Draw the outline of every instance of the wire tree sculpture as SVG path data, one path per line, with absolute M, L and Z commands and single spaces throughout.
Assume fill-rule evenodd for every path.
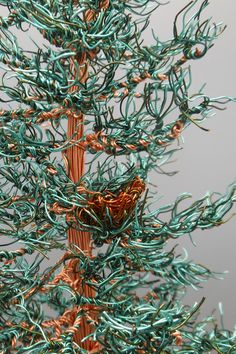
M 0 5 L 8 9 L 8 16 L 0 17 L 0 58 L 4 72 L 1 87 L 1 102 L 16 104 L 16 108 L 2 109 L 0 113 L 0 216 L 1 229 L 2 247 L 0 254 L 1 267 L 0 300 L 0 353 L 183 353 L 236 353 L 236 333 L 216 326 L 212 317 L 199 321 L 197 317 L 203 300 L 191 307 L 182 304 L 182 297 L 189 286 L 197 286 L 215 274 L 205 267 L 177 256 L 174 248 L 168 252 L 165 247 L 170 239 L 176 239 L 197 229 L 209 229 L 225 222 L 224 217 L 235 201 L 236 183 L 231 184 L 225 194 L 216 199 L 209 193 L 181 211 L 181 202 L 190 196 L 186 193 L 180 194 L 172 204 L 152 210 L 151 194 L 148 190 L 149 172 L 155 170 L 164 173 L 161 166 L 180 148 L 176 145 L 183 131 L 193 123 L 205 131 L 201 123 L 217 109 L 232 99 L 228 97 L 209 98 L 201 91 L 191 94 L 191 75 L 189 63 L 203 57 L 213 45 L 214 41 L 224 29 L 221 24 L 212 24 L 210 19 L 202 19 L 202 13 L 209 1 L 192 1 L 177 14 L 173 26 L 173 38 L 162 42 L 153 31 L 153 45 L 144 45 L 142 35 L 149 24 L 149 16 L 162 4 L 157 0 L 0 0 Z M 34 51 L 21 48 L 12 30 L 15 26 L 16 30 L 25 31 L 35 27 L 40 33 L 48 45 L 36 44 L 38 49 Z M 56 251 L 57 260 L 53 265 L 41 266 L 50 260 L 52 250 Z M 17 81 L 13 88 L 8 82 L 11 76 Z M 163 220 L 163 214 L 170 215 L 168 222 Z

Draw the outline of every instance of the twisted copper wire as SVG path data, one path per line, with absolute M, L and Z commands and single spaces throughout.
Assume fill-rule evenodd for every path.
M 170 138 L 175 139 L 179 137 L 182 132 L 184 125 L 185 124 L 181 121 L 177 121 L 173 127 L 172 126 L 171 134 L 168 135 Z
M 122 148 L 122 147 L 117 140 L 118 139 L 108 139 L 108 135 L 102 132 L 103 131 L 98 131 L 98 132 L 91 134 L 86 135 L 85 140 L 78 143 L 81 147 L 82 148 L 86 149 L 88 147 L 96 151 L 103 151 L 108 149 L 111 147 L 117 150 L 123 149 Z M 177 139 L 181 134 L 184 126 L 183 122 L 179 121 L 177 121 L 170 131 L 172 132 L 165 137 L 172 139 Z M 139 139 L 136 144 L 137 145 L 131 144 L 124 144 L 124 147 L 130 150 L 134 151 L 138 149 L 139 145 L 144 146 L 142 147 L 147 148 L 151 143 L 151 141 L 148 141 L 143 139 Z M 160 145 L 164 145 L 167 144 L 159 139 L 155 142 Z M 150 140 L 153 140 L 153 137 L 150 137 Z
M 183 338 L 181 334 L 181 332 L 180 332 L 176 330 L 176 331 L 172 333 L 172 335 L 175 339 L 175 344 L 178 346 L 182 346 L 183 344 Z
M 102 9 L 106 10 L 109 6 L 110 2 L 110 0 L 101 0 L 99 4 L 100 9 Z
M 66 157 L 69 176 L 73 182 L 77 183 L 84 173 L 85 163 L 85 151 L 78 143 L 68 148 L 65 154 Z M 79 248 L 87 253 L 88 257 L 92 257 L 92 252 L 90 236 L 89 232 L 75 230 L 74 228 L 70 228 L 68 232 L 68 240 L 70 245 L 74 244 L 79 246 Z M 88 60 L 93 59 L 96 54 L 96 51 L 90 51 L 89 55 L 84 52 L 82 52 L 78 58 L 71 59 L 70 69 L 72 73 L 72 79 L 77 76 L 76 68 L 74 62 L 76 59 L 80 67 L 78 75 L 81 84 L 85 83 L 88 77 Z M 84 118 L 82 113 L 79 113 L 76 117 L 74 113 L 68 114 L 68 124 L 67 133 L 68 139 L 72 138 L 77 141 L 80 141 L 84 134 L 84 127 L 83 122 Z M 75 342 L 85 349 L 90 350 L 91 346 L 95 346 L 88 339 L 82 343 L 81 340 L 93 331 L 92 325 L 87 322 L 86 316 L 82 316 L 79 321 L 80 326 L 80 330 L 78 331 L 77 327 L 73 327 L 74 338 Z M 84 284 L 83 289 L 78 289 L 78 286 L 81 285 L 80 275 L 78 271 L 76 271 L 76 266 L 78 267 L 74 260 L 70 260 L 68 264 L 69 269 L 73 269 L 72 271 L 67 269 L 67 275 L 72 282 L 71 285 L 73 289 L 83 291 L 83 295 L 86 297 L 95 297 L 96 294 L 93 288 L 85 284 Z M 85 21 L 89 21 L 93 20 L 95 15 L 91 9 L 85 13 Z M 106 9 L 109 5 L 109 1 L 101 1 L 100 5 L 100 9 Z M 77 86 L 72 86 L 69 92 L 73 92 L 79 89 Z M 93 318 L 95 323 L 97 317 L 93 312 L 89 317 Z M 77 306 L 74 310 L 74 314 L 76 318 L 78 311 Z
M 104 215 L 104 206 L 107 205 L 115 222 L 119 224 L 124 217 L 124 211 L 130 213 L 140 194 L 140 181 L 135 180 L 130 187 L 129 185 L 124 193 L 121 192 L 116 198 L 109 193 L 104 197 L 95 193 L 90 201 L 89 207 L 94 209 L 102 218 Z M 92 326 L 87 322 L 88 318 L 92 324 L 96 322 L 97 316 L 94 312 L 88 312 L 89 308 L 88 305 L 85 312 L 85 316 L 79 317 L 78 324 L 81 326 L 79 331 L 75 324 L 79 309 L 77 306 L 70 310 L 66 311 L 62 317 L 49 323 L 44 323 L 45 326 L 49 325 L 54 326 L 57 336 L 60 335 L 64 317 L 66 316 L 67 321 L 70 325 L 69 332 L 74 334 L 74 340 L 85 349 L 95 352 L 99 349 L 98 343 L 93 343 L 87 340 L 82 343 L 81 340 L 86 336 L 92 332 Z M 84 173 L 85 157 L 84 158 L 85 149 L 79 143 L 72 146 L 63 154 L 66 161 L 66 166 L 70 177 L 74 182 L 78 182 L 81 177 Z M 64 269 L 59 275 L 54 278 L 53 283 L 55 284 L 61 280 L 67 283 L 78 292 L 81 286 L 81 280 L 79 274 L 76 270 L 77 265 L 74 259 L 68 262 L 68 268 Z M 83 123 L 83 114 L 80 114 L 76 117 L 67 110 L 62 113 L 66 113 L 68 117 L 68 126 L 67 135 L 70 140 L 72 136 L 75 141 L 80 141 L 84 134 Z M 90 244 L 90 236 L 88 232 L 80 231 L 70 228 L 68 232 L 68 236 L 69 244 L 76 244 L 91 257 L 92 251 Z M 84 83 L 88 76 L 86 61 L 94 57 L 97 54 L 93 51 L 88 54 L 83 53 L 77 59 L 80 66 L 79 78 L 81 78 L 80 82 Z M 95 291 L 90 287 L 85 284 L 83 288 L 83 295 L 86 297 L 95 297 Z M 95 14 L 93 10 L 87 10 L 85 14 L 85 19 L 87 22 L 94 20 Z M 60 213 L 66 210 L 55 202 L 52 209 Z M 100 9 L 106 9 L 109 5 L 109 0 L 102 0 L 100 3 Z M 74 78 L 77 73 L 72 59 L 70 68 Z M 72 92 L 78 89 L 75 85 L 69 90 Z M 40 119 L 46 120 L 49 115 L 43 115 Z M 68 221 L 70 218 L 69 213 L 74 209 L 73 207 L 68 210 Z M 53 113 L 54 117 L 60 112 L 55 110 Z M 100 148 L 100 143 L 95 143 L 96 148 Z M 112 146 L 116 146 L 114 141 Z M 106 143 L 106 137 L 103 137 Z M 68 321 L 68 314 L 70 314 Z
M 30 117 L 31 114 L 35 112 L 35 110 L 31 108 L 27 108 L 29 109 L 25 109 L 24 112 L 23 114 L 22 112 L 22 116 L 26 118 L 29 117 Z M 12 110 L 11 114 L 11 118 L 17 118 L 17 110 Z M 1 110 L 0 112 L 0 116 L 1 116 L 9 112 L 8 110 Z
M 70 109 L 63 107 L 57 107 L 48 112 L 42 112 L 37 118 L 37 123 L 40 123 L 47 120 L 52 119 L 56 119 L 60 118 L 63 114 L 66 115 L 70 114 Z
M 92 21 L 96 19 L 96 12 L 94 10 L 90 9 L 89 9 L 85 11 L 85 20 L 87 23 Z
M 97 133 L 91 134 L 86 135 L 86 140 L 80 143 L 80 145 L 84 148 L 89 147 L 96 151 L 103 151 L 110 147 L 114 148 L 118 150 L 122 148 L 117 141 L 117 139 L 107 139 L 108 136 L 104 133 L 102 131 L 98 131 Z M 138 144 L 142 145 L 142 146 L 146 147 L 152 142 L 146 141 L 143 139 L 139 139 L 137 143 L 137 145 L 131 144 L 125 144 L 124 146 L 128 149 L 132 150 L 136 150 L 138 148 Z
M 125 220 L 133 211 L 135 207 L 138 200 L 145 189 L 145 185 L 139 177 L 135 177 L 135 179 L 129 183 L 127 187 L 116 195 L 107 190 L 104 195 L 101 193 L 94 193 L 88 201 L 88 206 L 81 210 L 77 211 L 82 219 L 86 219 L 86 210 L 91 210 L 97 215 L 100 220 L 104 220 L 106 215 L 106 211 L 108 208 L 112 222 L 115 227 L 120 227 Z
M 77 183 L 84 173 L 85 162 L 84 149 L 77 145 L 72 145 L 65 153 L 69 169 L 69 176 L 73 182 Z M 82 290 L 80 273 L 76 269 L 78 266 L 74 260 L 70 260 L 68 264 L 68 269 L 65 270 L 67 274 L 62 274 L 63 280 L 70 281 L 71 287 L 77 291 L 83 291 L 83 295 L 86 297 L 95 297 L 95 291 L 90 287 L 85 284 Z M 72 112 L 68 114 L 68 124 L 67 135 L 70 140 L 72 136 L 76 140 L 80 140 L 84 134 L 83 118 L 84 119 L 82 112 L 76 115 Z M 84 231 L 78 231 L 72 228 L 68 229 L 68 240 L 70 245 L 78 245 L 80 249 L 85 250 L 89 256 L 91 256 L 90 237 L 89 233 Z M 80 342 L 83 338 L 92 332 L 92 326 L 88 324 L 85 315 L 80 320 L 80 329 L 73 327 L 74 339 L 75 342 L 85 349 L 89 350 L 90 346 L 91 346 L 90 341 Z M 81 78 L 80 82 L 84 83 L 88 77 L 87 66 L 87 56 L 83 52 L 77 60 L 80 66 L 79 77 Z M 72 59 L 70 68 L 74 78 L 76 75 L 76 68 Z M 75 307 L 72 312 L 76 318 L 79 309 Z M 69 90 L 72 92 L 78 89 L 78 86 L 74 86 Z
M 66 332 L 74 334 L 74 340 L 83 348 L 95 353 L 99 350 L 99 344 L 90 341 L 80 342 L 84 337 L 91 333 L 93 324 L 97 322 L 97 316 L 96 312 L 100 310 L 93 305 L 85 305 L 83 306 L 75 306 L 71 309 L 66 310 L 63 315 L 56 319 L 42 322 L 42 326 L 46 328 L 53 328 L 55 335 L 54 339 L 60 340 L 60 336 L 64 327 L 67 327 Z M 130 213 L 132 213 L 138 199 L 145 188 L 144 184 L 139 178 L 135 178 L 124 190 L 115 195 L 109 191 L 104 195 L 94 192 L 87 192 L 92 195 L 88 202 L 88 208 L 92 209 L 101 219 L 105 217 L 106 208 L 108 208 L 111 216 L 115 225 L 119 226 Z M 47 112 L 41 113 L 37 118 L 37 123 L 41 123 L 50 119 L 56 119 L 60 117 L 64 114 L 68 116 L 68 126 L 67 135 L 69 141 L 72 136 L 74 141 L 80 141 L 84 134 L 83 119 L 83 114 L 75 112 L 70 108 L 59 107 Z M 85 158 L 83 144 L 78 143 L 70 147 L 63 156 L 66 161 L 69 176 L 73 182 L 77 183 L 84 173 Z M 72 258 L 62 270 L 48 285 L 56 285 L 61 281 L 67 284 L 77 292 L 81 292 L 82 288 L 82 278 L 77 270 L 79 261 Z M 90 240 L 90 236 L 88 232 L 78 231 L 71 228 L 68 232 L 68 238 L 69 244 L 77 244 L 90 258 L 92 255 Z M 79 78 L 80 76 L 82 85 L 86 80 L 88 76 L 86 61 L 96 55 L 96 51 L 90 51 L 88 54 L 82 53 L 79 58 L 71 60 L 70 70 L 73 74 L 73 79 L 76 75 L 76 68 L 73 61 L 77 60 L 80 66 Z M 103 133 L 102 138 L 102 144 L 93 140 L 93 136 L 86 136 L 86 142 L 92 144 L 95 149 L 104 149 L 104 145 L 108 145 L 107 137 Z M 69 215 L 75 208 L 73 207 L 68 209 L 59 205 L 58 203 L 54 203 L 52 209 L 59 214 L 65 212 Z M 83 287 L 83 295 L 90 298 L 95 296 L 95 291 L 90 287 L 85 284 Z M 96 13 L 92 10 L 87 10 L 85 14 L 85 20 L 89 22 L 95 19 Z M 109 0 L 102 0 L 100 3 L 100 9 L 107 9 L 109 5 Z M 33 113 L 32 109 L 24 111 L 24 117 L 28 117 Z M 25 296 L 26 299 L 35 292 L 36 288 L 32 288 Z M 114 147 L 118 148 L 117 142 L 113 141 L 109 143 Z M 127 144 L 128 149 L 136 149 L 135 145 Z M 49 167 L 48 171 L 53 174 L 57 173 L 54 169 Z M 73 92 L 79 88 L 74 85 L 69 92 Z M 149 144 L 143 140 L 140 142 L 144 145 Z M 82 210 L 76 212 L 82 217 Z M 46 291 L 46 288 L 41 287 L 40 291 Z M 12 118 L 16 117 L 13 110 Z M 83 311 L 83 316 L 78 315 Z M 101 97 L 98 99 L 104 99 L 107 97 Z M 137 77 L 135 80 L 141 82 Z M 78 324 L 80 327 L 79 332 L 78 330 Z M 125 93 L 128 94 L 127 88 Z
M 19 324 L 11 322 L 12 321 L 6 321 L 5 325 L 3 328 L 1 325 L 0 330 L 6 329 L 4 328 L 9 327 L 13 328 L 17 326 L 24 328 L 30 332 L 28 333 L 27 334 L 27 338 L 28 340 L 32 338 L 32 333 L 31 335 L 30 331 L 33 331 L 35 327 L 35 324 L 31 325 L 25 322 L 24 321 L 19 323 Z M 19 343 L 19 339 L 15 336 L 17 335 L 13 333 L 13 338 L 11 340 L 11 349 L 15 349 L 17 344 Z M 0 354 L 5 352 L 1 351 Z
M 120 191 L 117 195 L 108 190 L 103 192 L 87 190 L 83 185 L 77 186 L 77 191 L 81 194 L 86 194 L 86 204 L 82 207 L 73 206 L 69 208 L 61 206 L 57 201 L 48 209 L 56 214 L 67 213 L 69 221 L 76 220 L 73 216 L 75 212 L 77 217 L 82 221 L 91 225 L 96 224 L 96 221 L 89 216 L 91 214 L 96 215 L 99 220 L 104 221 L 106 217 L 107 209 L 108 209 L 114 227 L 121 227 L 124 222 L 133 212 L 138 200 L 145 189 L 145 184 L 137 175 L 133 180 L 128 183 L 124 189 Z M 87 250 L 90 257 L 92 256 Z
M 65 260 L 70 258 L 71 256 L 70 252 L 67 252 L 63 254 L 63 255 L 49 271 L 44 274 L 41 278 L 41 279 L 40 283 L 32 288 L 24 295 L 24 299 L 26 300 L 30 297 L 38 290 L 44 291 L 42 290 L 44 290 L 43 286 L 52 275 L 55 271 Z M 19 301 L 20 300 L 15 298 L 12 300 L 12 304 L 17 304 Z

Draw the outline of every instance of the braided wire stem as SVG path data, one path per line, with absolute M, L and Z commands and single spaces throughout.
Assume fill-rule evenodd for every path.
M 85 161 L 85 150 L 78 145 L 73 145 L 65 152 L 68 164 L 68 172 L 69 176 L 74 183 L 78 182 L 84 173 Z M 68 233 L 68 241 L 70 246 L 76 245 L 89 256 L 92 255 L 90 243 L 90 233 L 80 230 L 76 230 L 73 228 L 69 228 Z M 69 139 L 72 135 L 77 140 L 82 139 L 84 132 L 84 128 L 83 124 L 84 116 L 81 112 L 78 114 L 72 114 L 68 115 L 68 123 L 67 134 Z M 80 329 L 75 331 L 74 336 L 74 341 L 82 347 L 87 350 L 91 349 L 91 342 L 88 340 L 81 342 L 81 340 L 92 332 L 92 326 L 88 324 L 85 316 L 83 316 L 80 325 Z M 78 73 L 81 83 L 84 83 L 88 77 L 86 61 L 86 55 L 81 55 L 80 58 L 71 60 L 71 70 L 75 76 L 76 75 L 74 63 L 74 60 L 78 60 L 80 68 Z M 76 271 L 76 263 L 72 260 L 70 260 L 68 269 L 69 275 L 75 284 L 80 281 L 80 273 Z M 95 297 L 95 292 L 92 288 L 85 284 L 80 291 L 83 292 L 83 296 L 88 297 Z M 77 86 L 73 86 L 70 90 L 72 92 L 78 89 Z M 78 308 L 74 307 L 74 314 L 76 318 Z M 70 272 L 72 268 L 74 271 Z M 78 127 L 78 122 L 80 123 Z

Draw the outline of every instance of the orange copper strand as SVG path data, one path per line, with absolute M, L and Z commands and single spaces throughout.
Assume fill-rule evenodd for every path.
M 145 189 L 145 183 L 137 176 L 121 190 L 115 194 L 108 190 L 103 192 L 87 190 L 82 184 L 77 187 L 77 193 L 86 194 L 86 205 L 79 207 L 73 206 L 69 208 L 61 206 L 57 201 L 48 209 L 56 214 L 67 213 L 68 218 L 71 221 L 76 219 L 73 216 L 74 213 L 81 221 L 90 225 L 96 224 L 96 221 L 89 216 L 90 214 L 96 215 L 99 220 L 105 220 L 108 209 L 114 227 L 121 227 L 124 222 L 133 212 L 138 200 Z
M 100 193 L 93 194 L 93 196 L 89 199 L 87 208 L 84 208 L 84 213 L 82 211 L 81 215 L 85 214 L 87 209 L 93 210 L 100 220 L 104 220 L 106 213 L 106 209 L 108 208 L 114 227 L 120 227 L 125 220 L 133 211 L 136 205 L 137 201 L 145 189 L 145 185 L 139 177 L 135 177 L 133 181 L 131 181 L 125 189 L 121 191 L 116 195 L 108 191 L 103 195 Z
M 84 153 L 86 152 L 77 145 L 72 145 L 66 152 L 66 156 L 69 168 L 68 174 L 73 182 L 77 183 L 84 173 L 85 159 Z M 70 245 L 78 245 L 80 249 L 87 251 L 89 256 L 91 256 L 90 237 L 88 232 L 74 230 L 73 228 L 70 228 L 68 232 L 68 240 Z M 76 291 L 83 291 L 83 296 L 88 297 L 94 297 L 95 293 L 93 289 L 85 284 L 82 290 L 77 284 L 81 285 L 80 274 L 76 271 L 77 265 L 74 260 L 70 260 L 68 265 L 73 269 L 68 271 L 67 278 L 70 279 L 70 283 Z M 73 135 L 73 139 L 80 140 L 84 134 L 83 118 L 84 119 L 82 112 L 77 116 L 70 114 L 68 116 L 68 126 L 67 135 L 69 140 Z M 73 327 L 74 338 L 75 342 L 85 349 L 89 350 L 91 346 L 90 341 L 80 342 L 83 338 L 92 332 L 91 325 L 88 324 L 84 315 L 80 320 L 80 330 Z M 87 69 L 86 56 L 84 53 L 78 60 L 80 67 L 79 77 L 81 78 L 81 83 L 85 82 L 88 76 Z M 78 313 L 78 309 L 76 306 L 73 311 L 75 319 Z M 75 70 L 73 61 L 71 61 L 71 71 Z M 77 86 L 72 86 L 71 92 L 78 89 Z M 74 71 L 74 77 L 77 75 Z
M 75 144 L 69 147 L 63 155 L 66 160 L 67 170 L 69 176 L 74 183 L 78 182 L 84 173 L 85 161 L 85 151 L 79 144 Z M 96 293 L 90 286 L 84 284 L 82 289 L 82 284 L 81 275 L 78 270 L 78 262 L 72 259 L 68 263 L 68 267 L 61 275 L 61 279 L 72 287 L 76 291 L 80 293 L 85 297 L 95 297 Z M 67 110 L 68 122 L 67 134 L 68 140 L 80 141 L 84 134 L 84 124 L 83 126 L 84 117 L 82 113 L 78 113 L 71 110 Z M 79 318 L 78 316 L 80 328 L 75 327 L 75 323 L 70 323 L 73 329 L 74 341 L 84 349 L 89 350 L 96 344 L 88 340 L 81 342 L 83 338 L 93 332 L 93 328 L 92 324 L 87 322 L 86 314 Z M 92 252 L 90 236 L 88 232 L 77 230 L 71 227 L 68 231 L 68 241 L 70 246 L 76 245 L 87 254 L 88 258 L 92 256 Z M 88 76 L 87 60 L 87 56 L 84 52 L 79 58 L 74 58 L 71 62 L 70 68 L 73 76 L 72 79 L 76 76 L 76 67 L 73 60 L 77 60 L 80 67 L 78 76 L 82 84 L 86 81 Z M 73 312 L 72 310 L 74 321 L 77 321 L 76 318 L 79 314 L 80 307 L 74 307 Z M 96 316 L 89 307 L 86 311 L 90 312 L 90 316 L 96 323 Z M 73 92 L 79 88 L 76 86 L 72 86 L 69 92 Z M 67 220 L 70 220 L 70 216 L 67 213 Z M 63 212 L 63 207 L 58 211 Z M 53 207 L 58 210 L 55 204 Z M 58 325 L 57 328 L 57 333 L 59 333 Z

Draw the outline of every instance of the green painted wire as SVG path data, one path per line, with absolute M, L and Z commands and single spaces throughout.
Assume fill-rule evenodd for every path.
M 124 1 L 112 0 L 105 11 L 99 11 L 99 1 L 83 0 L 76 6 L 72 0 L 66 1 L 1 0 L 0 5 L 8 7 L 9 15 L 0 19 L 0 59 L 4 73 L 0 87 L 2 103 L 18 103 L 17 108 L 0 111 L 0 226 L 3 239 L 0 255 L 1 266 L 0 279 L 0 347 L 3 353 L 87 353 L 73 341 L 73 337 L 65 325 L 58 341 L 50 338 L 54 336 L 53 328 L 44 328 L 42 322 L 50 319 L 44 305 L 51 307 L 58 316 L 75 305 L 94 304 L 100 308 L 99 321 L 91 337 L 102 345 L 102 353 L 136 353 L 138 349 L 150 353 L 178 353 L 185 354 L 201 352 L 235 353 L 236 332 L 217 328 L 213 318 L 207 318 L 202 322 L 197 322 L 197 314 L 203 301 L 192 307 L 182 305 L 182 297 L 189 286 L 196 288 L 212 277 L 220 277 L 217 273 L 176 254 L 176 250 L 166 251 L 165 247 L 170 239 L 192 233 L 196 228 L 209 229 L 226 222 L 224 218 L 235 202 L 235 183 L 231 184 L 225 194 L 213 201 L 213 194 L 208 194 L 181 211 L 181 202 L 191 196 L 185 193 L 179 195 L 174 203 L 152 210 L 148 192 L 138 200 L 134 210 L 118 225 L 114 224 L 109 210 L 102 216 L 89 208 L 88 194 L 76 190 L 81 183 L 88 190 L 105 196 L 109 192 L 117 197 L 138 175 L 145 182 L 151 169 L 160 169 L 180 147 L 171 147 L 175 141 L 172 132 L 177 122 L 182 122 L 184 130 L 193 123 L 204 130 L 202 122 L 224 104 L 233 99 L 228 97 L 209 98 L 202 90 L 190 96 L 191 72 L 185 63 L 203 58 L 224 29 L 222 25 L 211 25 L 211 20 L 202 20 L 201 16 L 209 1 L 192 1 L 176 16 L 173 27 L 173 38 L 164 42 L 153 32 L 153 45 L 145 46 L 142 42 L 142 33 L 148 25 L 149 15 L 162 4 L 157 1 L 140 0 Z M 87 167 L 87 172 L 76 185 L 69 179 L 63 162 L 56 155 L 76 143 L 67 139 L 65 127 L 67 118 L 66 108 L 85 114 L 85 134 L 103 133 L 96 140 L 103 148 L 99 153 L 93 145 L 86 145 L 86 150 L 94 157 Z M 78 266 L 83 282 L 95 289 L 97 296 L 93 298 L 83 297 L 61 279 L 56 285 L 49 284 L 70 259 L 79 260 Z M 69 227 L 90 231 L 98 255 L 90 259 L 78 247 L 70 250 L 64 245 Z M 22 31 L 25 23 L 41 32 L 48 45 L 30 52 L 21 48 L 11 30 L 12 26 Z M 70 81 L 70 60 L 86 52 L 89 59 L 89 73 L 87 83 L 81 83 L 77 77 Z M 41 263 L 49 258 L 52 250 L 70 252 L 68 257 L 42 271 Z M 88 24 L 84 19 L 86 10 L 93 10 L 97 16 Z M 54 118 L 41 118 L 59 106 L 62 113 Z M 66 210 L 72 207 L 76 224 L 66 220 Z M 80 220 L 75 211 L 86 207 L 87 218 Z M 51 209 L 56 202 L 63 209 L 58 215 Z M 177 330 L 181 332 L 182 339 L 179 345 L 173 335 Z M 136 294 L 138 289 L 146 290 L 147 296 L 143 299 Z M 177 117 L 170 124 L 165 121 L 173 111 Z M 170 220 L 166 222 L 161 216 L 171 212 Z M 67 93 L 73 85 L 78 85 L 78 91 Z M 128 162 L 118 163 L 119 156 L 125 156 Z M 98 162 L 102 153 L 106 156 L 105 163 Z M 13 86 L 7 81 L 12 78 L 18 82 Z M 45 293 L 38 290 L 43 286 L 49 290 Z M 206 330 L 207 324 L 212 324 L 212 330 Z M 132 14 L 138 16 L 138 20 L 132 19 Z M 87 142 L 84 136 L 79 143 Z M 140 91 L 140 82 L 145 83 Z M 119 148 L 114 147 L 114 140 Z

